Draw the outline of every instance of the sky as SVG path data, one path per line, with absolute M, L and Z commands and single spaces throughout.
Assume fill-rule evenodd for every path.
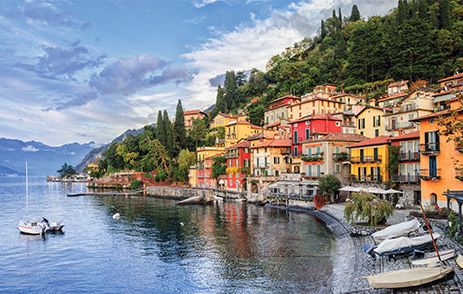
M 88 142 L 107 143 L 127 129 L 139 128 L 156 121 L 157 111 L 166 109 L 173 116 L 177 102 L 180 98 L 185 109 L 204 109 L 215 103 L 216 87 L 214 79 L 229 70 L 249 70 L 253 68 L 264 70 L 269 58 L 307 36 L 312 36 L 318 32 L 321 19 L 329 16 L 333 8 L 341 7 L 344 15 L 349 15 L 353 4 L 357 4 L 363 17 L 382 15 L 397 5 L 395 0 L 310 0 L 302 1 L 274 0 L 180 0 L 122 1 L 118 0 L 80 1 L 14 1 L 2 0 L 0 4 L 0 137 L 39 141 L 51 145 L 59 145 L 71 142 Z

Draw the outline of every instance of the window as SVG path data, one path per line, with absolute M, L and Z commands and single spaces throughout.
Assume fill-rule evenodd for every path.
M 317 175 L 317 177 L 320 177 L 321 175 L 321 166 L 320 165 L 316 165 Z
M 362 132 L 361 130 L 360 135 L 362 135 L 363 137 L 364 134 L 363 130 Z
M 293 139 L 294 143 L 298 143 L 298 131 L 294 131 L 294 138 Z
M 279 164 L 280 162 L 280 158 L 278 157 L 274 157 L 274 164 Z
M 434 132 L 426 132 L 425 135 L 425 145 L 426 151 L 439 151 L 439 136 L 437 131 L 432 131 Z
M 306 128 L 305 132 L 306 140 L 308 140 L 310 136 L 310 129 L 308 128 Z
M 320 149 L 321 151 L 320 147 L 317 147 L 316 150 L 316 154 L 320 154 L 321 153 Z
M 277 169 L 275 172 L 275 176 L 279 177 L 277 176 L 279 176 L 279 171 Z
M 432 177 L 437 177 L 437 163 L 436 156 L 430 156 L 429 159 L 429 176 Z
M 374 153 L 374 160 L 377 161 L 379 156 L 378 155 L 378 148 L 376 147 L 373 149 Z
M 308 177 L 312 176 L 312 167 L 311 169 L 312 166 L 311 165 L 307 165 L 307 176 L 310 176 Z
M 295 146 L 294 149 L 294 156 L 298 156 L 299 155 L 298 152 L 298 146 Z
M 379 135 L 379 129 L 376 129 L 375 132 L 375 137 L 378 137 Z
M 335 173 L 339 173 L 337 174 L 341 173 L 341 168 L 340 164 L 335 164 Z
M 360 160 L 363 161 L 364 157 L 364 149 L 360 149 Z
M 341 153 L 340 152 L 339 146 L 336 146 L 335 149 L 335 153 L 337 154 Z

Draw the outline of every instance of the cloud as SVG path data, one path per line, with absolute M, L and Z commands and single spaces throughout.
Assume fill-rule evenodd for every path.
M 183 67 L 170 67 L 167 61 L 152 55 L 139 55 L 126 58 L 120 59 L 112 64 L 108 65 L 100 74 L 92 76 L 90 83 L 91 86 L 102 94 L 118 94 L 129 95 L 137 92 L 143 89 L 149 88 L 171 82 L 179 83 L 190 81 L 195 73 Z
M 82 106 L 98 98 L 98 94 L 94 91 L 90 92 L 81 94 L 78 94 L 74 96 L 69 99 L 62 100 L 58 99 L 55 99 L 56 105 L 53 107 L 49 107 L 42 110 L 44 111 L 49 111 L 54 110 L 59 111 L 68 109 L 74 107 Z
M 216 87 L 220 85 L 223 86 L 225 79 L 225 73 L 221 74 L 209 79 L 209 83 L 212 87 Z
M 27 146 L 22 148 L 22 151 L 27 152 L 37 152 L 40 150 L 31 145 L 27 145 Z
M 267 19 L 257 19 L 255 15 L 251 15 L 250 24 L 238 26 L 229 32 L 222 32 L 215 37 L 208 40 L 190 52 L 182 56 L 189 60 L 189 65 L 200 70 L 192 82 L 185 86 L 194 97 L 198 97 L 195 107 L 205 107 L 213 103 L 216 95 L 216 86 L 219 76 L 231 69 L 235 70 L 255 68 L 265 70 L 266 63 L 274 55 L 281 53 L 284 49 L 305 37 L 315 35 L 318 31 L 321 19 L 329 17 L 333 8 L 341 7 L 345 15 L 348 15 L 353 4 L 357 4 L 363 16 L 383 14 L 396 6 L 396 2 L 385 0 L 349 0 L 345 1 L 337 0 L 315 0 L 308 2 L 302 1 L 290 4 L 285 10 L 273 10 Z
M 68 48 L 57 47 L 43 47 L 44 54 L 38 58 L 37 63 L 31 65 L 29 64 L 18 64 L 22 67 L 33 71 L 43 77 L 54 78 L 71 78 L 78 72 L 87 68 L 91 68 L 99 66 L 105 57 L 104 55 L 97 57 L 90 56 L 89 48 L 79 45 L 79 41 L 71 44 Z
M 223 2 L 227 2 L 224 0 L 195 0 L 191 3 L 197 8 L 202 8 L 208 5 L 218 2 L 222 1 Z

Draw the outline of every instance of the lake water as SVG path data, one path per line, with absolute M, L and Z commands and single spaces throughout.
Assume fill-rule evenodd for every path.
M 174 206 L 175 201 L 141 197 L 66 197 L 66 193 L 86 190 L 83 184 L 48 183 L 42 178 L 30 178 L 30 215 L 37 217 L 45 216 L 50 220 L 63 220 L 66 224 L 64 234 L 48 234 L 45 239 L 34 236 L 21 235 L 16 229 L 19 219 L 26 215 L 24 177 L 0 178 L 0 196 L 2 200 L 0 215 L 0 293 L 249 293 L 275 293 L 326 292 L 330 286 L 327 282 L 333 271 L 333 261 L 336 247 L 334 238 L 320 221 L 304 213 L 295 213 L 232 202 L 219 203 L 212 206 Z M 113 221 L 112 216 L 118 210 L 122 216 L 121 221 Z

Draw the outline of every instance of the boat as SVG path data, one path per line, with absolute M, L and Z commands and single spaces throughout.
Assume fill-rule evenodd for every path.
M 392 271 L 366 277 L 370 287 L 377 289 L 395 289 L 419 286 L 437 281 L 442 279 L 446 277 L 453 272 L 453 268 L 446 266 L 442 267 L 426 267 L 407 269 Z
M 463 269 L 463 257 L 462 255 L 458 255 L 457 259 L 456 257 L 456 262 L 460 269 Z
M 433 238 L 429 235 L 425 235 L 417 237 L 412 238 L 406 237 L 401 237 L 394 239 L 390 239 L 382 241 L 376 248 L 372 250 L 375 253 L 380 256 L 393 256 L 397 255 L 410 253 L 416 250 L 422 250 L 430 246 L 433 242 Z M 438 239 L 440 236 L 438 233 L 434 234 L 434 239 Z
M 34 235 L 41 235 L 45 233 L 47 229 L 45 225 L 42 223 L 35 220 L 29 220 L 23 221 L 21 220 L 18 225 L 18 229 L 21 233 L 25 234 Z
M 425 253 L 423 258 L 418 259 L 414 259 L 414 260 L 410 259 L 411 264 L 414 266 L 427 266 L 429 267 L 438 266 L 440 261 L 445 261 L 454 257 L 455 255 L 455 250 L 453 249 L 447 249 L 449 250 L 444 250 L 439 252 L 440 260 L 439 259 L 436 252 L 433 252 Z
M 412 232 L 413 232 L 421 228 L 421 224 L 420 223 L 417 219 L 413 219 L 413 220 L 405 222 L 400 223 L 395 225 L 392 225 L 382 230 L 376 232 L 372 234 L 372 236 L 376 241 L 380 242 L 384 240 L 391 239 L 398 237 L 405 236 Z

